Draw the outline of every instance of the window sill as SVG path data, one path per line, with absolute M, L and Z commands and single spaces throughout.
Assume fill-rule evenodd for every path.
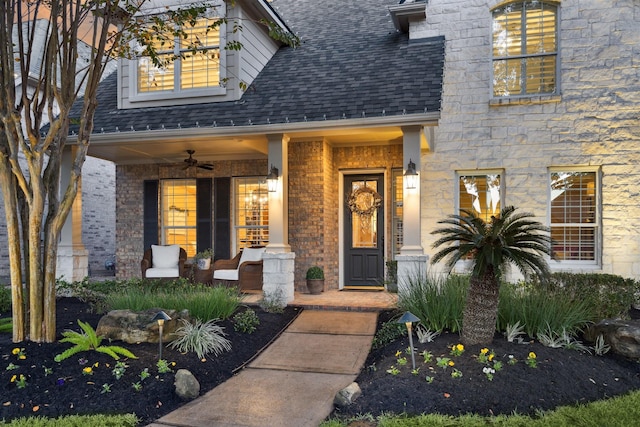
M 553 272 L 561 272 L 565 271 L 574 272 L 587 272 L 600 271 L 602 270 L 602 266 L 598 264 L 576 263 L 575 262 L 563 261 L 555 262 L 557 261 L 550 260 L 549 263 L 550 270 Z
M 510 97 L 498 98 L 498 97 L 490 99 L 489 104 L 491 106 L 498 106 L 521 105 L 525 105 L 553 103 L 558 103 L 562 100 L 560 95 L 534 95 L 536 96 L 516 97 Z

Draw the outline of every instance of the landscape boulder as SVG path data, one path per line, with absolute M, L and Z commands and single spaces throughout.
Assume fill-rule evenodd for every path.
M 635 359 L 640 359 L 640 320 L 605 319 L 587 328 L 585 335 L 585 339 L 594 343 L 598 336 L 602 335 L 606 344 L 611 347 L 611 351 L 622 356 Z
M 341 407 L 345 407 L 351 405 L 361 394 L 361 390 L 359 386 L 355 381 L 348 386 L 339 391 L 335 396 L 334 401 L 334 405 Z
M 97 336 L 102 336 L 107 339 L 124 341 L 131 344 L 144 342 L 155 343 L 159 342 L 159 327 L 157 321 L 153 320 L 158 312 L 163 311 L 172 318 L 164 322 L 163 329 L 163 342 L 170 342 L 177 338 L 175 332 L 182 324 L 180 318 L 190 322 L 190 318 L 188 310 L 184 310 L 179 312 L 175 310 L 165 310 L 157 308 L 153 308 L 143 311 L 136 312 L 129 310 L 113 310 L 109 312 L 100 319 L 96 330 Z
M 200 390 L 200 384 L 190 371 L 185 369 L 179 369 L 176 373 L 174 382 L 175 390 L 176 394 L 183 400 L 192 400 L 199 396 Z

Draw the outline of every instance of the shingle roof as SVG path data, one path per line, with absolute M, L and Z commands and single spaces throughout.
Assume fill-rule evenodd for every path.
M 302 43 L 298 48 L 282 47 L 260 73 L 239 101 L 166 107 L 155 107 L 117 110 L 117 77 L 115 72 L 101 83 L 98 93 L 99 106 L 94 119 L 94 132 L 113 132 L 116 126 L 121 130 L 138 129 L 158 129 L 165 123 L 180 123 L 183 128 L 216 123 L 218 127 L 237 125 L 333 120 L 348 118 L 374 117 L 440 111 L 444 58 L 444 37 L 408 41 L 408 34 L 396 33 L 387 8 L 397 2 L 386 0 L 276 0 L 271 4 L 301 39 Z

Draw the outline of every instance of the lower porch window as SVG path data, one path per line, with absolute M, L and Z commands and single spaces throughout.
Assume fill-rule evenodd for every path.
M 245 247 L 260 246 L 266 246 L 269 241 L 269 230 L 268 191 L 266 180 L 264 177 L 243 177 L 234 179 L 234 217 L 235 245 L 236 251 Z
M 161 243 L 165 245 L 174 244 L 180 245 L 187 253 L 187 257 L 193 257 L 196 253 L 196 237 L 197 233 L 196 224 L 196 180 L 162 180 L 160 189 L 161 211 Z

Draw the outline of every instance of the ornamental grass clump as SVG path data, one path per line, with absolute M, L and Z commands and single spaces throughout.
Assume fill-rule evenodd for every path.
M 213 353 L 216 357 L 223 352 L 231 350 L 231 341 L 225 338 L 223 328 L 217 324 L 217 319 L 211 320 L 204 323 L 197 318 L 193 324 L 181 318 L 182 326 L 176 330 L 178 338 L 171 343 L 170 347 L 181 352 L 195 352 L 201 360 L 208 354 Z

